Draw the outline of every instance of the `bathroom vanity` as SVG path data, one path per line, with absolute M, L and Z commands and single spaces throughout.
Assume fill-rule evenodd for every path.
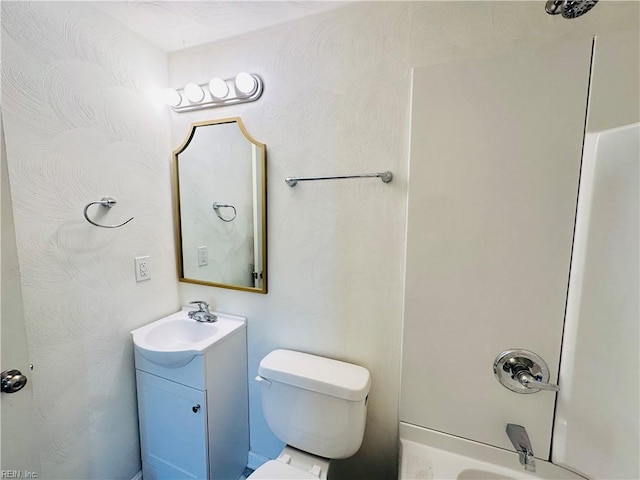
M 183 310 L 133 331 L 143 472 L 144 479 L 170 479 L 181 478 L 218 479 L 239 478 L 246 465 L 249 447 L 246 338 L 246 318 L 214 312 L 218 319 L 216 323 L 198 322 L 188 317 L 189 307 Z

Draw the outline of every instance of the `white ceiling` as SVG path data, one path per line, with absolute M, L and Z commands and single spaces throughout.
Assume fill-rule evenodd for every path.
M 171 52 L 255 31 L 310 15 L 338 8 L 349 3 L 344 1 L 241 1 L 207 0 L 209 1 L 134 1 L 94 2 L 95 6 L 166 52 Z

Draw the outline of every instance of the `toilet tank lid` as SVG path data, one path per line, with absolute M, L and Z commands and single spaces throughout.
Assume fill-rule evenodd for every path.
M 361 401 L 368 395 L 371 383 L 369 371 L 364 367 L 336 360 L 300 352 L 282 349 L 273 351 L 263 358 L 259 366 L 258 372 L 261 377 L 300 388 L 352 401 Z

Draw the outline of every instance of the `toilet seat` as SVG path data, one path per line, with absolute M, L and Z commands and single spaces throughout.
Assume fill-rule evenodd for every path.
M 248 478 L 248 480 L 318 480 L 318 477 L 310 473 L 284 463 L 278 460 L 269 460 L 253 472 Z
M 296 449 L 286 445 L 276 460 L 272 460 L 268 461 L 258 468 L 249 476 L 247 480 L 327 480 L 330 463 L 329 459 L 324 459 Z

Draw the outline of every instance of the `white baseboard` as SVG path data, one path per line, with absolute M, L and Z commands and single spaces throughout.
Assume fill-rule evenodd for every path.
M 255 470 L 270 459 L 261 455 L 259 455 L 251 451 L 248 454 L 247 467 L 252 470 Z
M 130 480 L 141 480 L 143 479 L 142 470 L 141 470 Z

